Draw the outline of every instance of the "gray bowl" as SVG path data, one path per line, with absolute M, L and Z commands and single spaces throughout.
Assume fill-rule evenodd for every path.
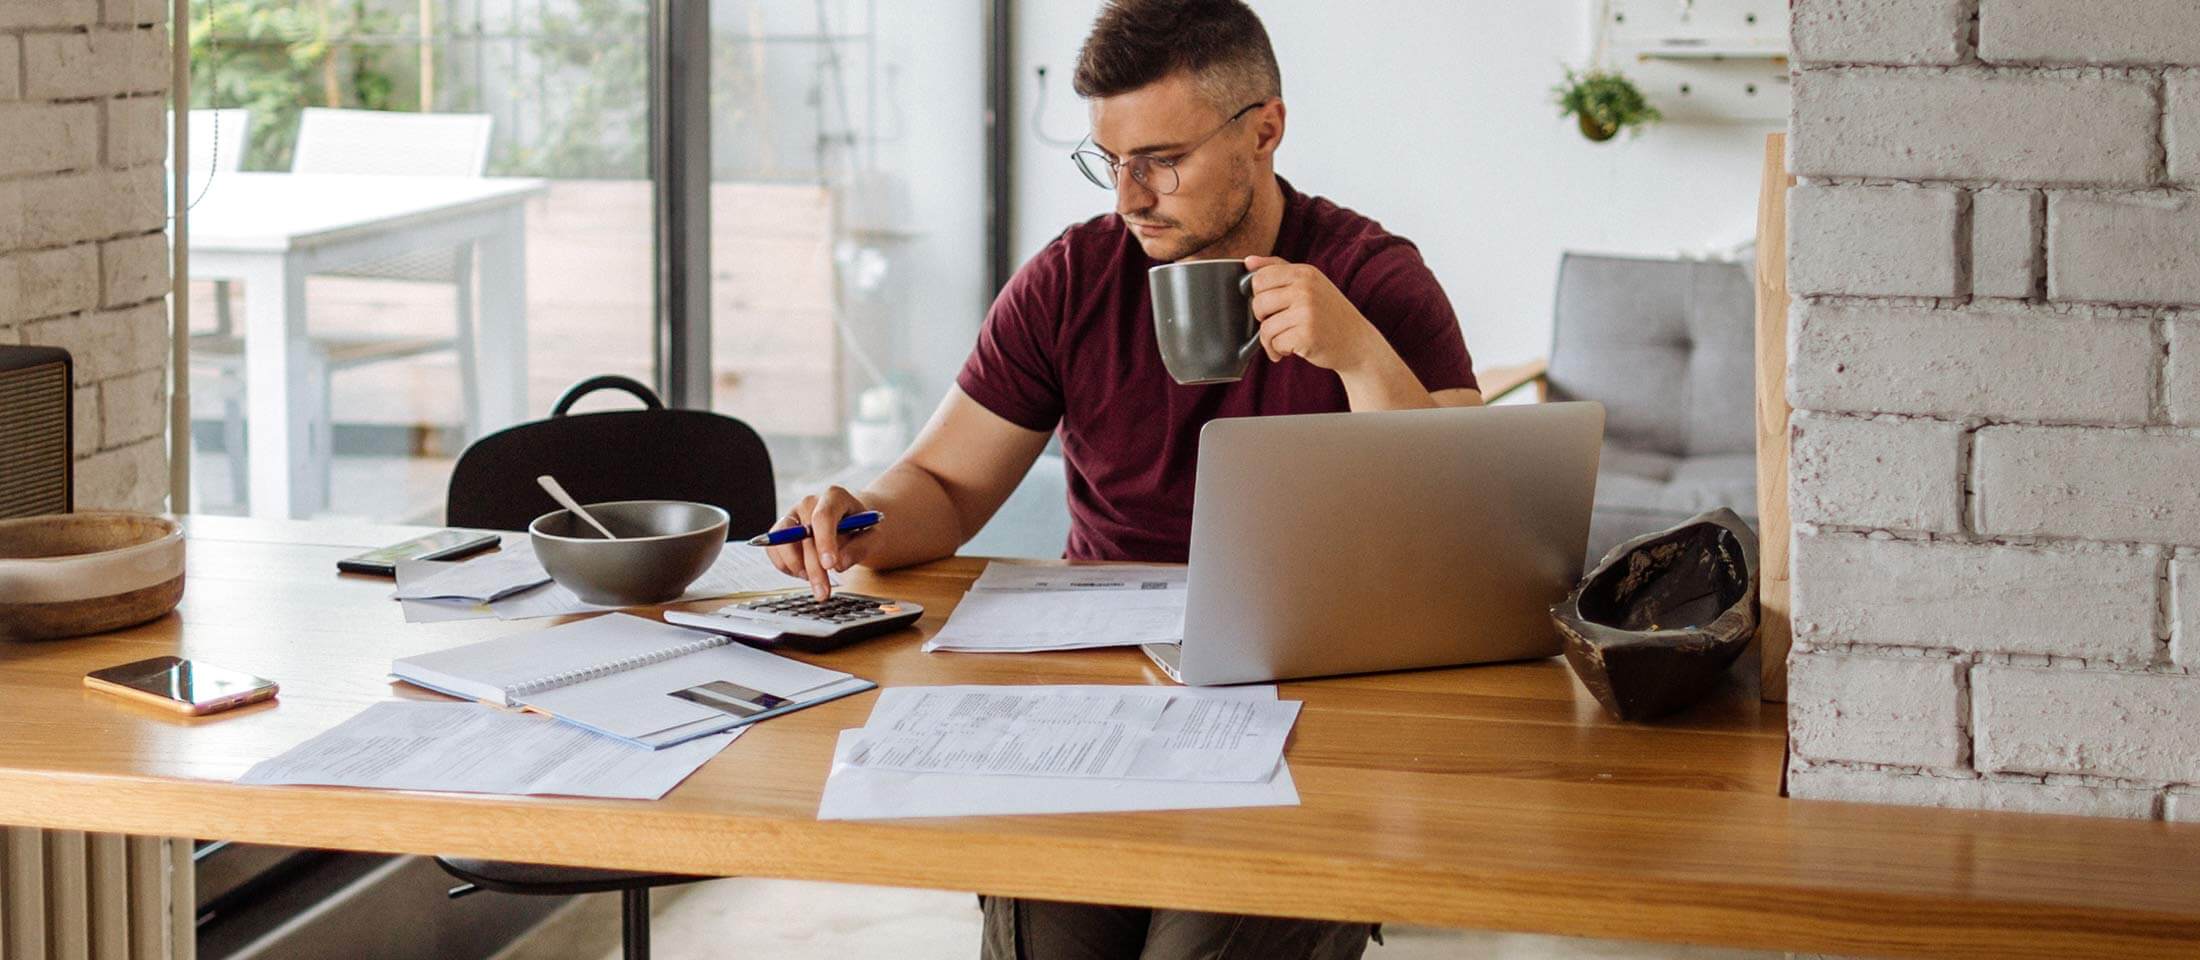
M 528 528 L 538 558 L 554 580 L 588 602 L 607 605 L 659 604 L 676 599 L 712 565 L 726 541 L 730 517 L 723 509 L 707 504 L 682 501 L 649 500 L 583 504 L 589 512 L 620 538 L 607 541 L 587 523 L 563 508 L 536 518 Z

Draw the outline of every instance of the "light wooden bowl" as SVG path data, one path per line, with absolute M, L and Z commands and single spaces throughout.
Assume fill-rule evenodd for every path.
M 184 538 L 181 526 L 169 517 L 124 512 L 79 512 L 0 521 L 0 641 L 54 639 L 116 630 L 161 617 L 176 607 L 184 587 Z

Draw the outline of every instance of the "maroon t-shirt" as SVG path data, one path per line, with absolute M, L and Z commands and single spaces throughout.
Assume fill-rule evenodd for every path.
M 1070 227 L 1017 271 L 996 299 L 957 381 L 962 391 L 998 416 L 1030 430 L 1060 430 L 1072 523 L 1065 555 L 1071 559 L 1186 562 L 1188 555 L 1199 430 L 1207 421 L 1227 417 L 1338 412 L 1350 409 L 1340 377 L 1294 356 L 1273 363 L 1256 353 L 1245 378 L 1230 384 L 1180 386 L 1166 373 L 1153 329 L 1147 269 L 1155 265 L 1113 213 Z M 1319 197 L 1299 194 L 1279 178 L 1285 205 L 1274 255 L 1316 267 L 1376 326 L 1429 391 L 1477 387 L 1460 327 L 1448 299 L 1411 242 L 1386 232 L 1375 221 Z

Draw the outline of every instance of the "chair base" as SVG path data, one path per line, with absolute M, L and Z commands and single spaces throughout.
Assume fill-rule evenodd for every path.
M 518 895 L 558 896 L 616 891 L 621 894 L 622 955 L 627 960 L 648 960 L 650 949 L 649 889 L 656 887 L 685 884 L 713 878 L 707 877 L 544 865 L 481 859 L 436 857 L 437 865 L 464 883 L 449 892 L 453 899 L 485 890 Z

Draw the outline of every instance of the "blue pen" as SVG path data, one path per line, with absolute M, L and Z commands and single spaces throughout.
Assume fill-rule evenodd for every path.
M 756 536 L 746 542 L 753 546 L 766 547 L 798 542 L 812 536 L 809 528 L 801 524 Z M 856 533 L 872 528 L 883 520 L 883 513 L 876 511 L 864 511 L 843 517 L 836 525 L 837 532 L 844 535 Z

